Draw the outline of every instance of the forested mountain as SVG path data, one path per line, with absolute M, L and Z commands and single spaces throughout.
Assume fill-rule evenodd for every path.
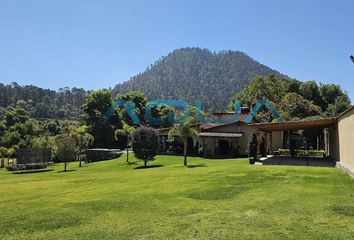
M 12 84 L 6 85 L 0 83 L 0 118 L 5 108 L 11 107 L 15 107 L 20 104 L 30 115 L 31 117 L 40 118 L 66 119 L 79 117 L 82 112 L 81 107 L 85 101 L 86 97 L 86 91 L 81 88 L 62 88 L 57 91 L 42 88 L 31 85 L 21 86 L 14 82 Z
M 223 51 L 214 53 L 206 49 L 194 48 L 183 48 L 178 49 L 163 57 L 147 68 L 147 70 L 133 77 L 128 81 L 117 85 L 113 90 L 114 95 L 118 93 L 122 93 L 130 91 L 140 91 L 146 94 L 149 99 L 183 99 L 191 103 L 201 99 L 204 109 L 210 111 L 222 111 L 226 109 L 231 96 L 245 87 L 255 75 L 267 75 L 272 74 L 279 77 L 284 75 L 256 61 L 244 53 L 239 51 Z
M 145 116 L 148 101 L 156 98 L 169 99 L 183 99 L 191 103 L 197 100 L 203 101 L 205 110 L 221 111 L 227 109 L 233 112 L 236 99 L 244 105 L 252 107 L 262 98 L 266 98 L 279 113 L 284 120 L 296 120 L 310 118 L 332 117 L 336 116 L 352 105 L 348 95 L 338 84 L 318 84 L 314 81 L 302 82 L 285 76 L 255 61 L 242 52 L 230 51 L 215 53 L 197 48 L 187 48 L 177 50 L 162 58 L 152 65 L 144 72 L 134 77 L 129 81 L 117 86 L 114 91 L 108 90 L 85 91 L 81 88 L 62 88 L 57 91 L 33 86 L 21 86 L 16 83 L 5 85 L 0 83 L 0 146 L 9 149 L 9 155 L 19 148 L 42 147 L 50 146 L 54 150 L 56 136 L 64 134 L 73 136 L 81 146 L 83 134 L 89 133 L 94 138 L 93 147 L 114 148 L 127 145 L 128 130 L 135 125 L 126 110 L 121 106 L 112 111 L 112 115 L 103 125 L 102 118 L 117 99 L 135 102 L 135 113 L 142 124 L 147 123 Z M 162 121 L 154 127 L 163 128 L 172 126 L 173 122 L 169 120 L 169 114 L 175 110 L 168 106 L 159 106 L 151 110 L 154 118 L 161 117 Z M 264 106 L 255 117 L 255 122 L 268 122 L 273 121 L 273 116 Z M 305 131 L 309 138 L 317 136 L 318 132 Z M 318 138 L 312 138 L 315 143 Z
M 214 53 L 206 49 L 194 48 L 182 48 L 172 52 L 165 57 L 161 58 L 153 64 L 144 72 L 133 77 L 128 81 L 117 85 L 113 90 L 113 96 L 119 93 L 126 93 L 130 91 L 140 91 L 144 93 L 149 100 L 154 99 L 183 99 L 192 104 L 196 100 L 202 100 L 204 110 L 222 111 L 227 107 L 230 97 L 245 87 L 255 75 L 264 75 L 273 74 L 276 76 L 282 76 L 279 72 L 257 62 L 244 53 L 237 51 L 223 51 L 218 53 Z M 57 91 L 42 88 L 31 85 L 21 86 L 14 82 L 12 84 L 6 85 L 0 83 L 0 117 L 6 108 L 16 106 L 20 99 L 31 117 L 38 118 L 68 119 L 79 117 L 82 112 L 81 106 L 85 101 L 87 92 L 81 88 L 62 88 Z

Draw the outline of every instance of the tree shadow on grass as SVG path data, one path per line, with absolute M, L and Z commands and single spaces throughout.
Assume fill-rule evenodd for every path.
M 56 172 L 58 173 L 63 173 L 77 171 L 74 169 L 70 169 L 65 171 L 63 170 Z
M 13 172 L 13 174 L 28 174 L 41 173 L 45 172 L 54 171 L 51 169 L 44 169 L 40 170 L 25 170 L 21 171 Z
M 189 164 L 186 166 L 181 165 L 183 166 L 175 166 L 178 167 L 193 168 L 202 167 L 206 167 L 209 165 L 205 164 Z
M 135 169 L 142 169 L 157 168 L 164 166 L 162 165 L 148 165 L 147 167 L 143 166 L 139 166 L 134 168 Z
M 81 167 L 79 166 L 76 167 L 80 169 L 81 168 L 86 168 L 90 166 L 87 165 L 82 165 Z
M 188 165 L 185 167 L 190 168 L 205 167 L 209 166 L 206 164 L 190 164 L 192 165 Z
M 331 205 L 330 208 L 335 212 L 339 214 L 345 215 L 348 216 L 354 217 L 354 208 L 353 206 L 345 205 Z
M 135 165 L 140 161 L 130 161 L 126 164 L 129 165 Z

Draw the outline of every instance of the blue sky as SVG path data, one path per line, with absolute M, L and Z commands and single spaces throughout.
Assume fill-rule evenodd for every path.
M 134 75 L 145 70 L 147 66 L 176 48 L 185 47 L 196 47 L 207 48 L 213 51 L 226 50 L 241 50 L 262 63 L 299 80 L 315 80 L 319 82 L 340 84 L 354 101 L 354 65 L 348 57 L 354 53 L 354 1 L 296 0 L 223 1 L 219 0 L 209 1 L 183 0 L 119 1 L 59 0 L 55 1 L 37 0 L 0 0 L 0 82 L 7 83 L 15 81 L 22 85 L 31 84 L 47 88 L 56 89 L 66 86 L 90 89 L 106 88 L 128 79 Z

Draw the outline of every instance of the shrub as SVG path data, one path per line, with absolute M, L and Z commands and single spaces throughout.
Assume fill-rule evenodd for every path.
M 4 147 L 0 147 L 0 155 L 1 159 L 0 162 L 1 160 L 0 164 L 0 168 L 4 167 L 5 164 L 4 157 L 7 156 L 8 152 L 8 149 Z
M 325 155 L 325 151 L 323 150 L 304 150 L 296 149 L 296 155 L 299 156 L 323 156 Z M 291 155 L 291 150 L 289 149 L 280 149 L 278 150 L 280 155 Z
M 253 134 L 250 138 L 248 143 L 249 157 L 249 162 L 250 164 L 254 164 L 256 159 L 257 151 L 257 139 L 256 134 Z
M 137 129 L 133 136 L 132 143 L 132 147 L 135 157 L 139 159 L 140 160 L 144 161 L 144 166 L 146 167 L 148 161 L 152 161 L 156 155 L 158 150 L 158 135 L 156 130 L 152 128 L 143 126 L 138 128 Z

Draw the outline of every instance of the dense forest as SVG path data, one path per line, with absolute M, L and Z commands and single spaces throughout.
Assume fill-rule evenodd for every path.
M 256 61 L 242 52 L 238 51 L 223 51 L 214 53 L 206 49 L 194 48 L 182 48 L 174 51 L 163 57 L 147 68 L 147 70 L 133 77 L 128 81 L 117 85 L 113 90 L 114 94 L 132 91 L 138 91 L 142 92 L 150 99 L 184 99 L 190 104 L 197 100 L 203 101 L 203 109 L 210 111 L 221 111 L 225 110 L 229 102 L 230 97 L 235 93 L 243 89 L 251 80 L 256 75 L 267 75 L 272 74 L 279 77 L 284 75 Z
M 0 116 L 4 114 L 6 108 L 11 107 L 16 107 L 18 101 L 22 101 L 22 105 L 26 105 L 26 110 L 30 117 L 37 118 L 64 119 L 77 119 L 82 113 L 81 107 L 84 103 L 86 98 L 86 91 L 81 88 L 61 88 L 57 91 L 42 88 L 31 85 L 25 86 L 21 86 L 14 81 L 12 84 L 6 85 L 0 83 Z

